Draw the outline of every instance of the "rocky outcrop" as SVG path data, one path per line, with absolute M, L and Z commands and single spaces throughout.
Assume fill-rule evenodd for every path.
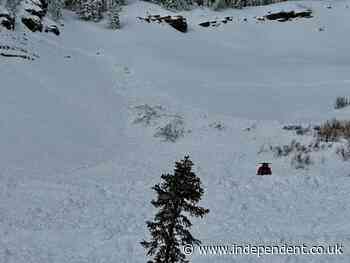
M 47 14 L 48 4 L 47 0 L 25 0 L 22 5 L 22 14 L 21 21 L 30 31 L 35 32 L 40 32 L 44 31 L 48 33 L 52 33 L 58 36 L 60 33 L 58 26 L 53 23 L 54 22 L 48 24 L 49 19 L 44 19 Z
M 144 21 L 150 23 L 154 22 L 159 23 L 166 23 L 168 24 L 175 29 L 183 33 L 185 33 L 188 31 L 188 27 L 186 19 L 182 16 L 163 16 L 163 17 L 159 15 L 151 15 L 144 18 L 142 17 L 138 17 L 139 20 Z
M 226 24 L 230 22 L 233 22 L 233 17 L 225 17 L 224 19 L 208 21 L 200 23 L 199 26 L 204 27 L 216 27 L 222 24 Z
M 60 36 L 60 32 L 57 26 L 55 25 L 50 25 L 45 27 L 45 32 L 48 33 L 52 33 L 58 36 L 59 34 Z
M 185 18 L 181 16 L 167 16 L 169 17 L 164 17 L 164 21 L 177 30 L 183 33 L 186 33 L 188 30 L 188 26 Z
M 1 12 L 0 15 L 0 25 L 7 29 L 8 30 L 14 30 L 15 24 L 15 18 L 11 16 L 8 12 Z
M 29 60 L 33 60 L 40 57 L 38 55 L 32 52 L 29 52 L 26 47 L 22 47 L 13 45 L 0 45 L 0 56 L 4 57 L 13 58 L 20 58 Z M 26 39 L 25 37 L 22 39 Z
M 31 15 L 39 17 L 41 20 L 47 13 L 47 6 L 48 8 L 47 2 L 46 2 L 43 0 L 25 0 L 23 4 L 23 8 L 25 12 Z
M 21 18 L 22 23 L 31 31 L 34 32 L 38 32 L 36 31 L 42 32 L 43 30 L 43 25 L 40 18 L 36 16 L 32 15 L 28 16 L 26 16 Z
M 283 22 L 297 18 L 311 18 L 312 16 L 312 11 L 310 10 L 304 10 L 302 11 L 282 11 L 270 13 L 264 16 L 267 20 L 276 20 L 282 22 Z

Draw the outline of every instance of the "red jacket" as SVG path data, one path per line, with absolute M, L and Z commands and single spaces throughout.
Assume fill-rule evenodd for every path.
M 264 165 L 264 164 L 258 168 L 257 175 L 271 175 L 272 173 L 271 169 L 268 165 Z

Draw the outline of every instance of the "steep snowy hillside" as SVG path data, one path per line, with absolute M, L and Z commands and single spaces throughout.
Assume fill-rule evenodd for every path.
M 307 146 L 315 141 L 313 128 L 303 136 L 281 128 L 285 125 L 315 126 L 334 117 L 348 118 L 350 109 L 333 110 L 335 99 L 339 96 L 348 96 L 350 57 L 349 37 L 350 17 L 349 1 L 335 1 L 328 9 L 329 2 L 309 1 L 281 3 L 276 5 L 218 12 L 203 9 L 181 12 L 189 24 L 189 32 L 183 34 L 164 24 L 140 22 L 136 17 L 151 14 L 167 15 L 171 13 L 151 4 L 137 1 L 125 7 L 121 15 L 122 30 L 114 32 L 105 27 L 105 20 L 98 23 L 81 22 L 71 11 L 64 14 L 64 28 L 60 36 L 40 33 L 0 32 L 0 53 L 13 56 L 0 56 L 0 263 L 10 263 L 146 262 L 145 252 L 138 242 L 149 236 L 144 221 L 152 219 L 154 212 L 150 202 L 154 195 L 150 188 L 160 180 L 161 173 L 171 172 L 175 161 L 189 153 L 206 190 L 202 204 L 211 210 L 208 216 L 195 222 L 193 234 L 208 244 L 221 242 L 276 241 L 302 241 L 312 245 L 321 241 L 330 244 L 338 241 L 344 245 L 346 253 L 340 256 L 220 256 L 204 256 L 194 253 L 190 262 L 289 262 L 350 262 L 349 162 L 343 162 L 335 152 L 340 143 L 323 143 L 324 147 L 310 152 L 311 164 L 304 169 L 296 169 L 291 162 L 292 156 L 276 157 L 276 147 L 290 144 L 293 139 Z M 312 9 L 314 18 L 302 18 L 285 22 L 269 21 L 259 22 L 255 18 L 276 9 L 298 9 Z M 263 161 L 272 162 L 273 175 L 269 177 L 256 177 L 256 164 Z M 210 28 L 199 27 L 198 23 L 233 15 L 233 22 Z M 176 134 L 169 139 L 163 131 L 170 127 Z

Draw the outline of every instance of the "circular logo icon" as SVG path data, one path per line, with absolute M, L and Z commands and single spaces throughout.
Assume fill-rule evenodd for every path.
M 188 245 L 184 245 L 183 248 L 183 252 L 186 256 L 190 256 L 192 255 L 194 250 L 193 245 L 187 244 Z

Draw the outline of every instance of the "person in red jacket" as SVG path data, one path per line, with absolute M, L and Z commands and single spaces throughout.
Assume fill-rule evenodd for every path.
M 258 168 L 257 175 L 271 175 L 272 173 L 270 166 L 269 168 L 269 163 L 261 163 L 261 166 Z

